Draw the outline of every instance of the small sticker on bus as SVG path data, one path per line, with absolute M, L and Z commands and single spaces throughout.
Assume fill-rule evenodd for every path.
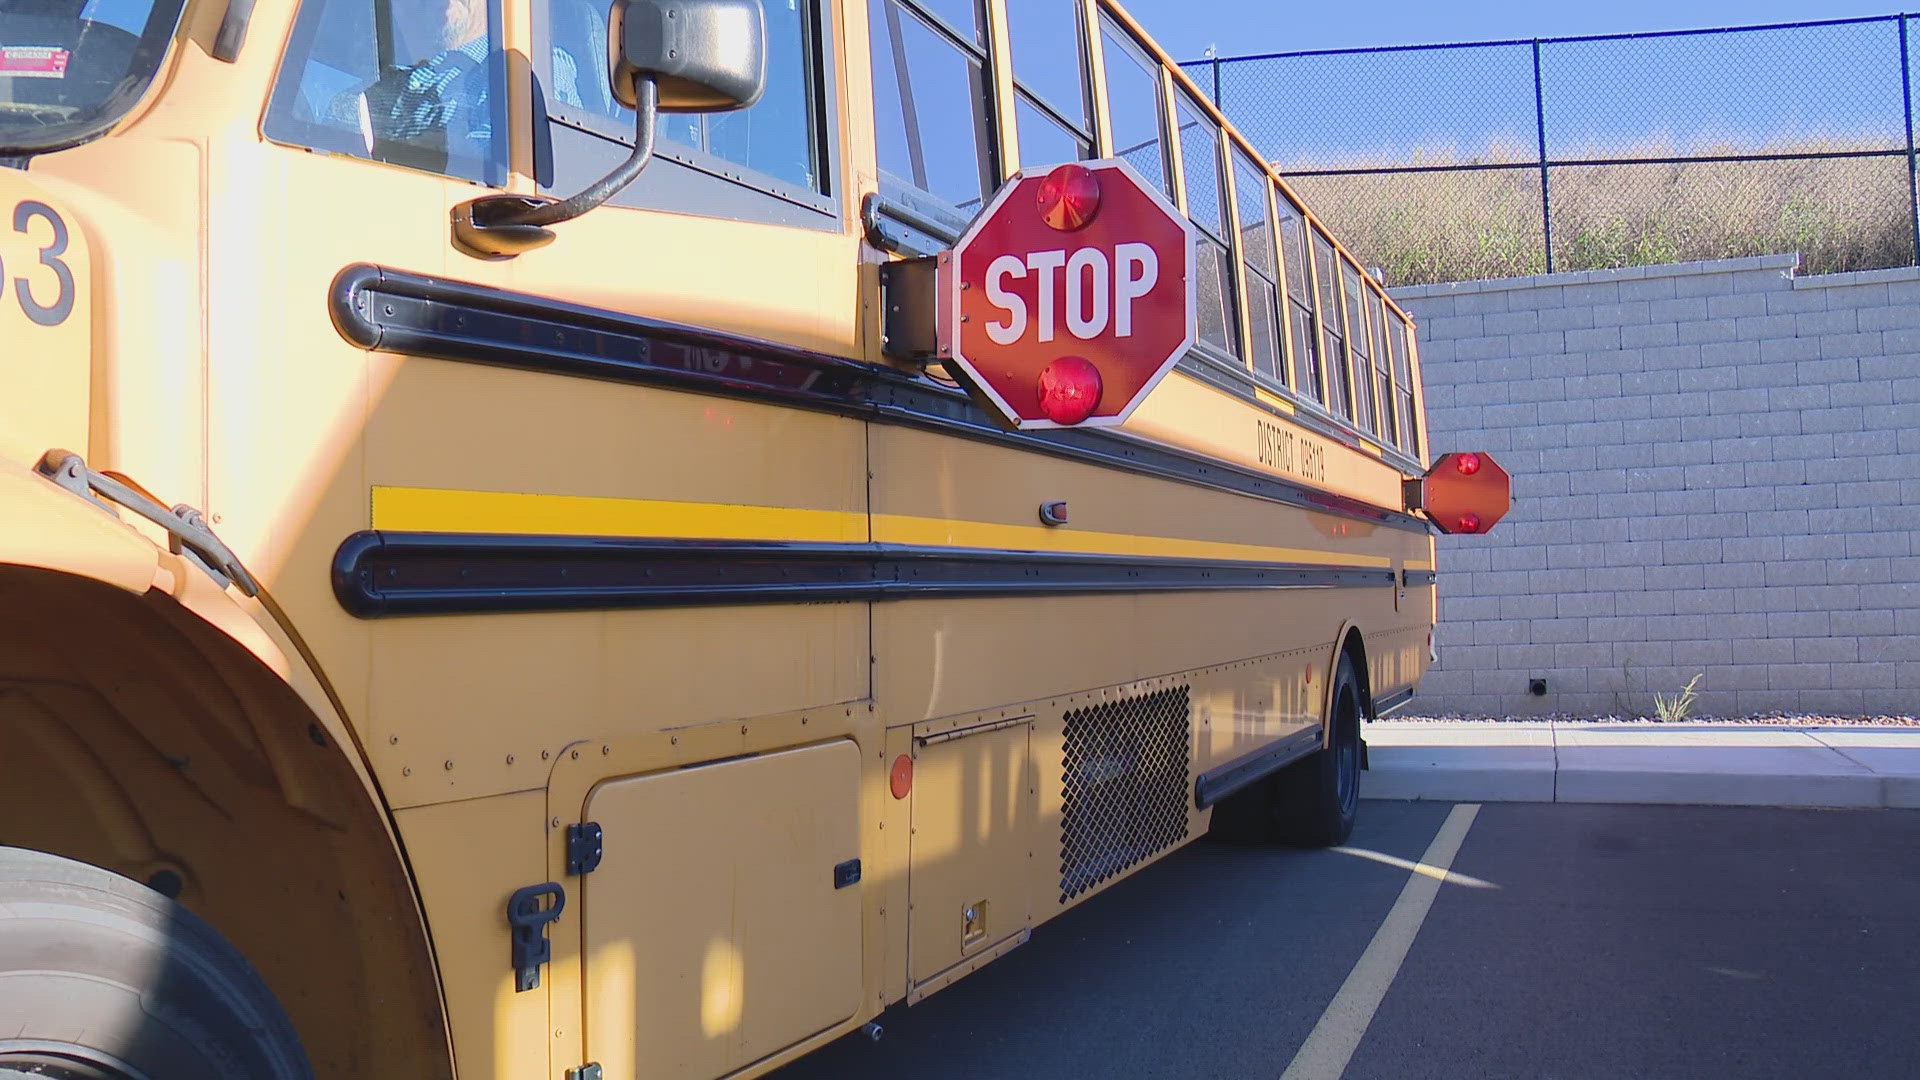
M 51 46 L 0 46 L 0 77 L 61 79 L 65 77 L 70 55 L 70 50 Z

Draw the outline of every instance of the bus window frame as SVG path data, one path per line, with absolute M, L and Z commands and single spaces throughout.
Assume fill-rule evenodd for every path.
M 1179 123 L 1179 104 L 1184 98 L 1204 122 L 1212 123 L 1212 153 L 1217 195 L 1222 218 L 1214 227 L 1232 234 L 1237 216 L 1231 206 L 1225 154 L 1225 127 L 1219 118 L 1202 105 L 1203 97 L 1175 84 L 1164 60 L 1160 65 L 1163 128 L 1172 136 L 1165 139 L 1170 159 L 1176 208 L 1203 234 L 1203 239 L 1224 248 L 1230 280 L 1227 288 L 1222 290 L 1222 298 L 1235 306 L 1233 311 L 1224 313 L 1224 327 L 1236 341 L 1226 348 L 1197 333 L 1190 355 L 1251 382 L 1251 372 L 1241 354 L 1245 351 L 1245 340 L 1240 331 L 1244 305 L 1239 283 L 1237 238 L 1230 235 L 1222 237 L 1193 217 L 1188 198 L 1185 153 Z
M 284 106 L 298 88 L 310 61 L 328 0 L 302 0 L 294 6 L 286 44 L 273 61 L 273 72 L 256 129 L 263 142 L 429 176 L 486 189 L 508 190 L 514 182 L 515 110 L 512 100 L 511 47 L 506 16 L 507 0 L 487 0 L 489 120 L 492 126 L 488 156 L 480 162 L 484 175 L 475 176 L 405 158 L 405 154 L 386 157 L 344 149 L 341 130 L 295 117 Z M 384 69 L 392 63 L 391 10 L 377 5 L 392 0 L 369 0 L 374 6 L 376 66 Z M 148 91 L 169 77 L 170 55 L 149 83 Z M 192 13 L 183 7 L 179 25 L 185 26 Z M 289 67 L 297 56 L 304 70 L 295 72 Z M 314 17 L 310 22 L 305 19 L 310 10 Z
M 1325 409 L 1337 422 L 1353 426 L 1351 391 L 1347 376 L 1352 366 L 1347 348 L 1347 324 L 1341 287 L 1338 281 L 1340 252 L 1334 247 L 1330 234 L 1310 220 L 1307 235 L 1310 266 L 1314 273 L 1312 284 L 1316 294 L 1317 329 L 1320 333 L 1322 379 Z M 1346 398 L 1337 401 L 1333 395 L 1336 377 L 1345 388 Z M 1326 260 L 1330 265 L 1323 267 L 1322 247 L 1326 247 Z M 1328 348 L 1328 334 L 1338 348 Z
M 1341 300 L 1346 312 L 1348 335 L 1346 339 L 1350 363 L 1348 378 L 1353 404 L 1353 423 L 1361 435 L 1377 439 L 1379 432 L 1375 385 L 1372 326 L 1366 303 L 1369 278 L 1356 262 L 1342 257 L 1339 261 L 1339 280 Z
M 1384 290 L 1369 276 L 1363 278 L 1363 290 L 1375 344 L 1373 373 L 1379 434 L 1390 445 L 1398 445 L 1399 440 L 1397 416 L 1398 399 L 1392 370 L 1393 356 L 1392 335 L 1388 328 Z M 1383 380 L 1385 393 L 1382 401 L 1381 389 Z
M 1098 50 L 1091 42 L 1098 40 L 1098 26 L 1089 20 L 1095 14 L 1087 0 L 1069 0 L 1075 13 L 1077 63 L 1083 103 L 1087 116 L 1083 123 L 1071 123 L 1050 101 L 1021 82 L 1013 62 L 1013 38 L 1008 10 L 1012 0 L 985 0 L 988 19 L 989 49 L 995 67 L 995 112 L 1001 123 L 1000 157 L 1002 182 L 1031 165 L 1057 165 L 1063 162 L 1026 162 L 1019 150 L 1018 110 L 1023 103 L 1065 131 L 1070 137 L 1084 142 L 1088 153 L 1078 161 L 1107 155 L 1100 132 L 1105 80 L 1095 78 L 1093 62 Z
M 1408 433 L 1406 452 L 1420 468 L 1425 468 L 1430 452 L 1427 440 L 1427 424 L 1425 419 L 1423 374 L 1417 340 L 1417 331 L 1412 319 L 1396 306 L 1388 315 L 1396 322 L 1405 344 L 1408 373 L 1408 389 L 1412 397 L 1409 420 L 1412 428 Z
M 1287 300 L 1288 335 L 1287 346 L 1291 375 L 1289 384 L 1297 404 L 1330 418 L 1332 414 L 1325 403 L 1325 363 L 1319 357 L 1319 312 L 1313 264 L 1312 221 L 1302 204 L 1270 176 L 1269 188 L 1280 257 L 1279 271 Z M 1281 204 L 1283 199 L 1288 211 L 1297 219 L 1300 238 L 1300 261 L 1301 289 L 1296 292 L 1289 268 L 1291 264 L 1280 219 Z M 1302 320 L 1300 330 L 1318 361 L 1310 370 L 1296 347 L 1294 319 Z
M 1162 192 L 1171 203 L 1180 184 L 1178 149 L 1171 134 L 1171 85 L 1164 61 L 1156 49 L 1143 42 L 1131 23 L 1105 4 L 1096 2 L 1101 20 L 1088 31 L 1096 45 L 1089 52 L 1090 62 L 1098 60 L 1097 76 L 1096 124 L 1100 135 L 1099 153 L 1104 157 L 1119 157 L 1122 151 L 1114 143 L 1111 108 L 1106 68 L 1106 43 L 1102 33 L 1108 33 L 1121 43 L 1125 62 L 1137 63 L 1156 85 L 1157 141 L 1161 150 Z
M 690 145 L 662 137 L 656 139 L 652 162 L 634 183 L 608 201 L 611 206 L 834 231 L 845 229 L 845 206 L 840 187 L 844 151 L 840 122 L 840 60 L 833 0 L 803 0 L 808 88 L 808 117 L 822 190 L 813 192 Z M 564 105 L 552 93 L 551 0 L 528 0 L 533 53 L 532 77 L 536 87 L 534 108 L 535 142 L 549 160 L 536 179 L 542 189 L 553 190 L 554 125 L 618 145 L 620 158 L 633 149 L 635 135 L 632 124 Z
M 873 165 L 877 192 L 883 201 L 937 209 L 940 213 L 954 215 L 952 235 L 937 238 L 950 245 L 963 233 L 967 223 L 983 209 L 1012 174 L 1009 162 L 1011 127 L 1007 121 L 1001 81 L 1011 66 L 1002 66 L 1006 35 L 996 27 L 998 0 L 973 0 L 985 44 L 970 41 L 935 11 L 916 0 L 843 0 L 867 7 L 866 33 L 869 70 L 872 64 L 872 2 L 884 8 L 891 2 L 905 8 L 907 17 L 920 20 L 931 33 L 980 66 L 982 93 L 977 105 L 986 108 L 985 118 L 976 117 L 984 137 L 977 148 L 987 154 L 989 159 L 977 163 L 983 179 L 991 176 L 995 182 L 985 185 L 978 205 L 954 204 L 879 165 L 877 119 L 871 132 L 875 155 Z M 869 79 L 868 115 L 878 107 L 882 91 L 876 79 Z
M 1256 383 L 1289 392 L 1291 381 L 1287 342 L 1283 339 L 1287 331 L 1283 274 L 1284 266 L 1280 258 L 1271 182 L 1261 159 L 1234 134 L 1229 133 L 1226 142 L 1227 173 L 1231 184 L 1226 196 L 1230 204 L 1231 230 L 1235 237 L 1234 258 L 1239 304 L 1244 361 Z M 1265 247 L 1275 279 L 1268 282 L 1265 273 L 1251 266 L 1246 256 L 1245 224 L 1240 217 L 1240 166 L 1242 157 L 1262 186 L 1259 196 L 1264 207 Z M 1273 302 L 1269 306 L 1269 336 L 1277 372 L 1269 377 L 1257 365 L 1253 340 L 1251 280 L 1255 275 L 1274 290 Z

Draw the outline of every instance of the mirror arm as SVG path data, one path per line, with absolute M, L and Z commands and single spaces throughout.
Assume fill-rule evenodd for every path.
M 453 210 L 453 236 L 458 245 L 484 256 L 511 256 L 546 245 L 556 237 L 545 227 L 576 218 L 596 208 L 632 183 L 650 162 L 654 150 L 658 95 L 657 81 L 649 75 L 635 79 L 636 119 L 635 145 L 629 157 L 613 171 L 575 196 L 562 200 L 507 194 L 486 195 L 461 204 Z
M 655 141 L 658 88 L 654 78 L 643 76 L 636 80 L 636 143 L 629 158 L 605 177 L 573 197 L 507 216 L 501 223 L 545 226 L 576 218 L 599 206 L 633 182 L 650 161 Z

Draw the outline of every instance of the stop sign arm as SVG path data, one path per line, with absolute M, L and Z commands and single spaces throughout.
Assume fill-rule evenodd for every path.
M 943 288 L 943 267 L 951 262 L 951 251 L 883 263 L 879 268 L 881 311 L 881 353 L 890 359 L 920 365 L 939 362 L 943 359 L 941 335 L 942 314 L 947 305 L 948 289 Z

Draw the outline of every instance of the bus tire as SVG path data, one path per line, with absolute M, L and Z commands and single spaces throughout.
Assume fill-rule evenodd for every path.
M 1338 665 L 1330 694 L 1331 708 L 1329 745 L 1276 773 L 1269 782 L 1273 832 L 1278 840 L 1299 846 L 1324 847 L 1346 843 L 1352 832 L 1356 816 L 1360 775 L 1360 691 L 1351 656 L 1343 653 Z
M 89 1080 L 311 1080 L 313 1074 L 297 1035 L 274 996 L 243 956 L 204 920 L 159 893 L 104 869 L 42 852 L 0 846 L 0 1000 L 7 1003 L 0 1033 L 0 1078 L 17 1072 Z

